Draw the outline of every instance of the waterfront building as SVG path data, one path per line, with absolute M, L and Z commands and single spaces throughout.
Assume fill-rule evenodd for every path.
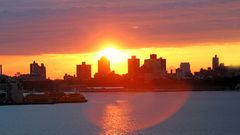
M 175 76 L 176 74 L 176 79 L 178 79 L 179 80 L 184 78 L 184 74 L 182 69 L 181 68 L 177 68 L 176 71 Z
M 161 56 L 158 60 L 157 58 L 157 55 L 155 54 L 151 54 L 150 57 L 150 59 L 145 59 L 143 67 L 147 70 L 152 73 L 156 76 L 165 76 L 167 72 L 166 69 L 166 59 L 163 59 Z
M 40 65 L 34 61 L 31 65 L 30 63 L 30 76 L 35 77 L 35 79 L 46 79 L 46 68 L 42 62 L 41 65 Z
M 163 59 L 161 56 L 158 60 L 160 64 L 160 68 L 161 72 L 166 73 L 167 72 L 166 69 L 166 59 Z
M 180 64 L 180 68 L 178 70 L 179 74 L 178 72 L 177 76 L 178 80 L 179 78 L 186 79 L 192 77 L 191 68 L 190 67 L 190 63 L 188 62 L 183 62 L 181 63 Z M 177 73 L 177 70 L 176 71 Z
M 219 65 L 219 59 L 216 54 L 212 59 L 212 69 L 214 70 L 218 69 Z
M 182 70 L 184 75 L 190 74 L 191 73 L 190 64 L 189 62 L 183 62 L 181 63 L 180 64 L 180 69 Z
M 144 79 L 145 82 L 147 82 L 151 81 L 155 79 L 165 78 L 167 77 L 166 64 L 166 59 L 164 59 L 161 57 L 159 58 L 158 59 L 156 54 L 150 54 L 150 58 L 144 60 L 144 64 L 140 67 L 136 76 L 138 78 Z
M 11 103 L 15 104 L 15 103 L 19 104 L 17 103 L 22 103 L 23 101 L 23 93 L 22 88 L 17 80 L 11 77 L 5 76 L 0 76 L 0 104 L 4 104 Z
M 91 65 L 86 64 L 86 62 L 82 62 L 82 64 L 81 65 L 77 65 L 76 69 L 77 75 L 77 79 L 84 80 L 90 80 L 91 78 Z
M 129 60 L 128 58 L 128 75 L 133 76 L 134 74 L 135 76 L 138 71 L 140 66 L 140 59 L 136 58 L 136 56 L 132 56 Z
M 102 76 L 102 77 L 106 76 L 111 73 L 110 65 L 110 61 L 106 56 L 102 56 L 100 59 L 99 61 L 98 59 L 98 76 Z

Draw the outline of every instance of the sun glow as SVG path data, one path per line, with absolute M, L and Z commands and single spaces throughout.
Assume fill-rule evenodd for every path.
M 106 56 L 111 62 L 112 63 L 117 63 L 122 62 L 125 57 L 124 58 L 124 53 L 121 51 L 114 48 L 107 48 L 103 50 L 98 53 L 98 59 L 102 56 Z

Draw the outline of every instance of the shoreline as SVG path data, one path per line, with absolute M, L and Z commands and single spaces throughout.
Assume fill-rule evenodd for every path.
M 142 90 L 133 90 L 129 91 L 125 90 L 94 90 L 88 91 L 90 90 L 81 90 L 77 92 L 86 93 L 144 93 L 153 92 L 157 93 L 161 92 L 165 93 L 170 92 L 240 92 L 240 90 L 218 90 L 214 89 L 210 90 L 201 89 L 195 90 L 197 89 L 193 90 L 185 89 L 186 90 L 181 89 L 181 90 L 149 90 L 150 89 L 146 90 L 140 89 Z M 0 104 L 0 108 L 2 106 L 12 106 L 29 105 L 49 105 L 64 104 L 81 103 L 87 103 L 88 101 L 87 99 L 85 100 L 74 102 L 36 102 L 32 103 L 28 102 L 24 103 L 5 103 Z
M 12 103 L 0 104 L 0 106 L 12 106 L 27 105 L 49 105 L 64 104 L 79 103 L 87 103 L 88 102 L 86 99 L 85 101 L 77 102 L 63 102 L 49 103 L 51 102 L 47 103 L 48 102 L 40 103 Z
M 236 91 L 236 92 L 240 91 L 240 90 L 232 89 L 225 90 L 219 89 L 97 89 L 93 90 L 77 90 L 78 92 L 91 93 L 102 93 L 107 92 L 105 93 L 110 92 L 130 92 L 128 93 L 135 92 L 192 92 L 207 91 L 211 92 L 212 91 Z

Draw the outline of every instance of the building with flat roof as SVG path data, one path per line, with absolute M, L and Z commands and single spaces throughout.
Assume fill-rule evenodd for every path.
M 150 72 L 156 74 L 154 75 L 158 75 L 162 76 L 166 75 L 167 71 L 166 70 L 166 59 L 164 59 L 161 57 L 158 59 L 156 54 L 151 54 L 150 57 L 150 59 L 145 59 L 144 62 L 143 67 L 149 71 Z
M 138 71 L 140 66 L 140 59 L 136 58 L 136 56 L 132 56 L 129 60 L 128 58 L 128 75 L 133 76 L 134 74 L 135 76 Z
M 82 64 L 81 65 L 77 65 L 76 69 L 77 75 L 77 79 L 84 80 L 90 80 L 91 78 L 91 65 L 86 64 L 86 62 L 82 62 Z
M 184 79 L 188 78 L 192 76 L 190 64 L 189 62 L 184 62 L 180 63 L 180 68 L 178 70 L 177 78 L 179 79 L 180 78 Z M 176 72 L 177 74 L 177 69 Z
M 180 68 L 183 72 L 185 74 L 191 73 L 190 63 L 188 62 L 184 62 L 180 63 Z

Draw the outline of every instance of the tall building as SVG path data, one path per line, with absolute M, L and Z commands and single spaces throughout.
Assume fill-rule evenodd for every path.
M 39 79 L 46 79 L 46 68 L 43 63 L 40 65 L 34 61 L 31 65 L 30 63 L 30 76 L 39 77 Z
M 184 79 L 191 77 L 192 75 L 191 71 L 190 64 L 189 62 L 183 62 L 180 64 L 180 68 L 177 69 L 176 72 L 177 79 L 181 79 L 179 78 Z
M 216 54 L 215 57 L 212 58 L 212 69 L 215 70 L 219 67 L 219 59 Z
M 77 70 L 76 68 L 77 74 L 77 78 L 81 80 L 90 80 L 91 78 L 91 65 L 87 65 L 86 62 L 82 62 L 82 64 L 81 65 L 77 65 Z
M 105 76 L 109 74 L 110 74 L 111 70 L 110 72 L 110 61 L 106 56 L 102 56 L 100 59 L 99 61 L 98 59 L 98 74 L 101 76 Z
M 166 59 L 164 59 L 161 57 L 158 59 L 160 63 L 160 68 L 161 72 L 166 72 Z
M 184 78 L 183 70 L 179 68 L 177 68 L 176 71 L 176 79 L 178 79 L 179 80 Z
M 150 57 L 150 59 L 146 59 L 144 62 L 144 65 L 143 66 L 151 72 L 155 74 L 155 75 L 159 74 L 161 75 L 165 75 L 167 71 L 166 70 L 166 59 L 163 59 L 162 57 L 158 59 L 157 60 L 157 55 L 155 54 L 151 54 Z
M 182 70 L 184 74 L 188 74 L 191 73 L 190 64 L 189 62 L 182 62 L 180 65 L 180 69 Z
M 0 75 L 2 75 L 3 74 L 2 69 L 2 65 L 0 63 Z
M 140 65 L 140 59 L 136 58 L 136 56 L 132 56 L 129 60 L 128 58 L 128 74 L 130 75 L 134 75 L 138 72 Z

